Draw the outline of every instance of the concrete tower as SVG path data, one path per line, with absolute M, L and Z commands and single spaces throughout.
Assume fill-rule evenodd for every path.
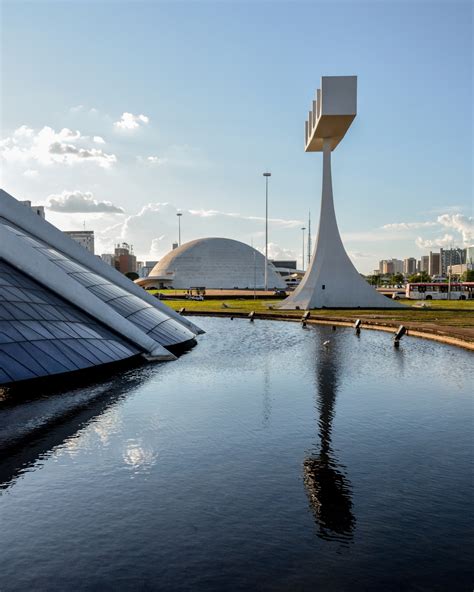
M 308 119 L 305 123 L 305 152 L 323 152 L 323 170 L 322 193 L 319 225 L 315 247 L 310 265 L 301 283 L 295 291 L 280 304 L 279 308 L 287 309 L 336 308 L 393 308 L 402 306 L 380 294 L 361 277 L 346 253 L 338 230 L 333 200 L 331 169 L 331 153 L 342 139 L 356 116 L 357 102 L 357 76 L 340 76 L 336 77 L 321 77 L 321 89 L 317 90 Z
M 311 213 L 309 210 L 308 219 L 308 235 L 307 256 L 307 264 L 308 264 L 307 268 L 309 269 L 310 264 L 311 260 L 312 248 L 311 225 Z

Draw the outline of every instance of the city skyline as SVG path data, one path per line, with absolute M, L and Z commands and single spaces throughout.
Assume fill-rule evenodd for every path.
M 3 13 L 3 78 L 2 137 L 2 187 L 16 198 L 47 206 L 47 219 L 63 230 L 95 229 L 97 253 L 109 252 L 115 243 L 128 241 L 140 260 L 157 259 L 169 251 L 178 234 L 176 213 L 181 212 L 183 242 L 208 236 L 235 238 L 263 250 L 265 205 L 262 172 L 270 169 L 270 258 L 301 258 L 301 230 L 311 208 L 314 240 L 319 219 L 320 163 L 306 160 L 303 149 L 305 108 L 321 75 L 357 74 L 360 81 L 359 115 L 352 132 L 334 162 L 335 192 L 340 230 L 346 248 L 360 273 L 371 273 L 383 257 L 419 257 L 430 251 L 473 243 L 470 123 L 472 119 L 470 29 L 471 6 L 464 2 L 405 5 L 344 4 L 345 22 L 335 31 L 342 6 L 277 3 L 268 14 L 267 4 L 256 4 L 250 13 L 246 4 L 186 4 L 187 8 L 157 3 L 140 3 L 140 26 L 130 19 L 134 7 L 128 3 L 85 4 L 4 2 Z M 316 40 L 310 35 L 312 15 L 323 23 Z M 449 127 L 438 115 L 449 112 Z M 120 34 L 126 25 L 127 41 Z

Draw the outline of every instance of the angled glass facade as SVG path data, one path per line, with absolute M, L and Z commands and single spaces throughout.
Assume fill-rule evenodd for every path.
M 162 346 L 167 347 L 193 340 L 195 335 L 180 323 L 139 297 L 131 294 L 124 289 L 101 276 L 88 270 L 88 268 L 70 259 L 61 253 L 11 225 L 5 220 L 0 220 L 6 228 L 22 239 L 31 247 L 36 249 L 50 261 L 102 301 L 106 303 L 123 317 L 127 319 Z
M 73 305 L 61 299 L 52 292 L 18 271 L 0 258 L 0 384 L 8 383 L 78 370 L 126 359 L 141 353 L 139 349 L 114 333 L 84 313 Z

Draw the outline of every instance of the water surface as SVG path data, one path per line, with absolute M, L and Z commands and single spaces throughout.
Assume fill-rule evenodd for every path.
M 7 397 L 0 405 L 0 443 L 4 451 L 0 465 L 0 590 L 203 590 L 471 590 L 473 537 L 472 504 L 473 447 L 472 354 L 459 349 L 404 336 L 399 350 L 394 349 L 389 334 L 364 330 L 359 338 L 350 329 L 315 327 L 304 329 L 293 323 L 201 318 L 200 325 L 208 332 L 199 338 L 199 345 L 175 362 L 139 367 L 96 385 L 34 396 L 18 404 Z

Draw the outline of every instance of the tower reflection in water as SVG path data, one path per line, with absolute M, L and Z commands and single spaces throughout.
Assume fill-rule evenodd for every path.
M 315 365 L 316 407 L 319 415 L 318 427 L 319 445 L 318 453 L 305 459 L 304 464 L 304 482 L 311 507 L 319 529 L 318 536 L 327 540 L 339 540 L 349 542 L 352 538 L 356 522 L 353 512 L 351 483 L 345 474 L 345 467 L 338 463 L 331 445 L 332 426 L 335 410 L 339 371 L 338 362 L 341 353 L 338 347 L 338 336 L 333 334 L 329 345 L 324 346 L 323 342 L 327 339 L 321 331 L 315 332 L 314 337 L 316 350 L 313 354 Z

